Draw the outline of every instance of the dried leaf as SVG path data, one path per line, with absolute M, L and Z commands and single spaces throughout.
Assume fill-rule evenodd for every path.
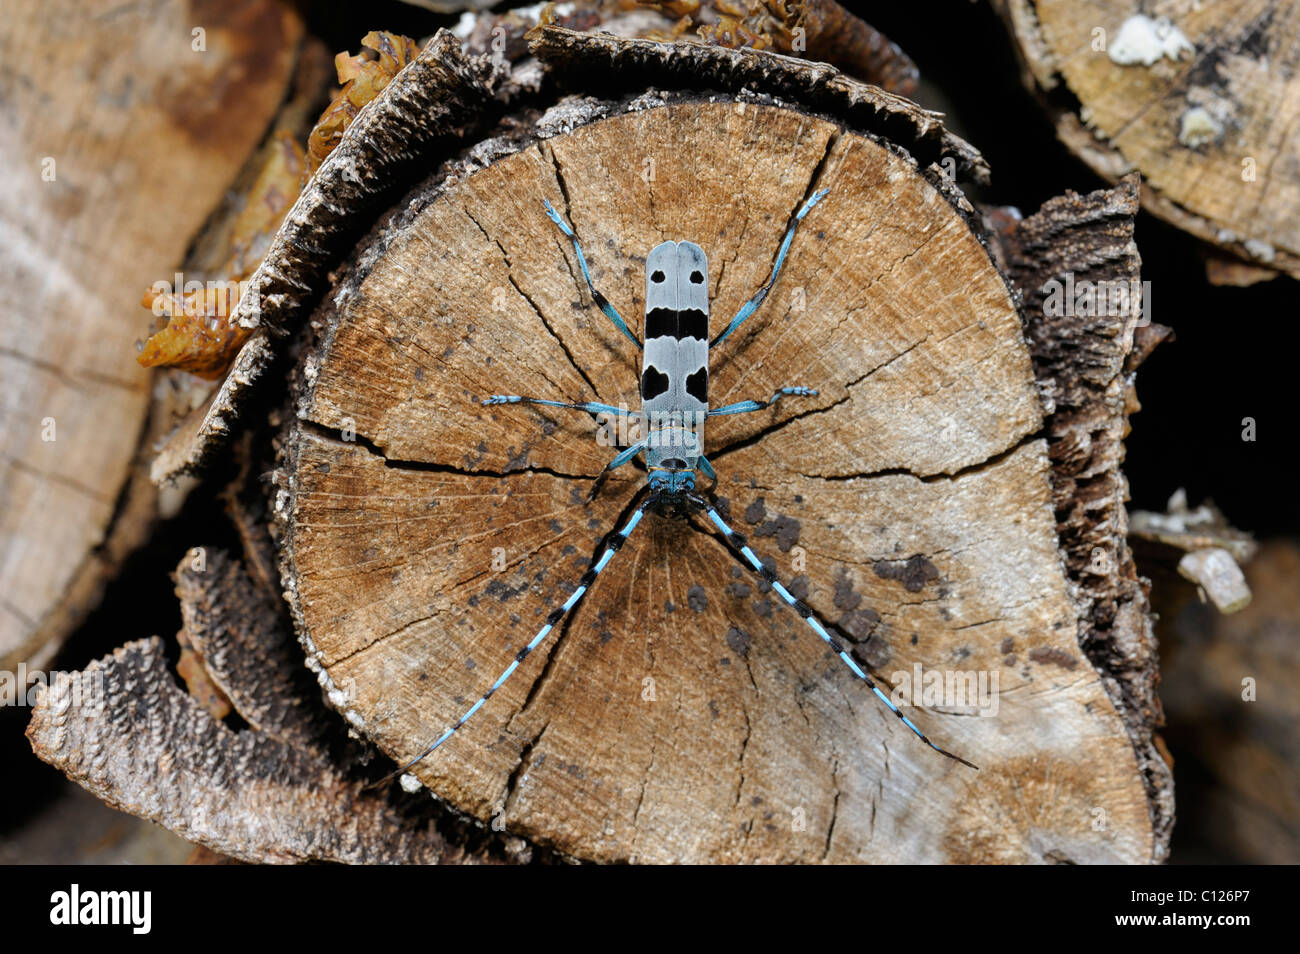
M 253 330 L 230 322 L 244 283 L 255 271 L 285 216 L 304 184 L 338 142 L 358 113 L 420 52 L 411 38 L 374 30 L 362 39 L 363 52 L 354 56 L 345 51 L 334 58 L 341 89 L 309 135 L 306 155 L 289 132 L 277 133 L 261 170 L 233 227 L 230 260 L 217 272 L 227 278 L 206 284 L 203 289 L 168 289 L 162 282 L 146 292 L 141 303 L 167 322 L 145 342 L 137 360 L 145 367 L 174 367 L 211 380 L 223 377 Z
M 411 38 L 381 31 L 371 31 L 362 40 L 362 52 L 354 56 L 345 51 L 336 56 L 335 63 L 342 88 L 320 118 L 309 136 L 307 175 L 312 175 L 340 140 L 344 132 L 364 106 L 376 97 L 401 70 L 420 53 L 417 45 Z
M 217 273 L 227 278 L 205 283 L 203 289 L 171 289 L 164 283 L 155 284 L 142 298 L 142 304 L 167 322 L 146 341 L 137 360 L 144 367 L 175 367 L 211 380 L 223 376 L 252 331 L 230 322 L 246 281 L 255 271 L 285 215 L 296 199 L 305 162 L 303 151 L 289 132 L 279 132 L 274 136 L 262 168 L 249 191 L 244 207 L 233 224 L 229 259 Z
M 144 367 L 175 367 L 207 379 L 216 379 L 222 376 L 251 331 L 231 325 L 229 318 L 239 298 L 239 278 L 225 282 L 210 282 L 202 289 L 188 294 L 162 293 L 157 286 L 144 294 L 142 304 L 168 320 L 166 326 L 148 339 L 137 359 Z
M 823 60 L 888 90 L 910 96 L 915 90 L 919 76 L 913 62 L 894 44 L 868 24 L 834 0 L 639 0 L 641 5 L 679 19 L 670 33 L 654 30 L 647 38 L 670 42 L 694 27 L 700 42 L 730 48 L 768 49 Z

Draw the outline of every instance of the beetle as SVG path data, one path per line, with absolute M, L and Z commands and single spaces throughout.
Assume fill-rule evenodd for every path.
M 572 244 L 592 300 L 618 330 L 642 352 L 640 390 L 642 405 L 640 413 L 597 402 L 562 402 L 516 395 L 493 395 L 481 401 L 483 405 L 526 404 L 626 417 L 638 416 L 646 423 L 646 435 L 612 458 L 602 475 L 644 454 L 647 471 L 645 497 L 622 526 L 607 536 L 600 553 L 563 604 L 548 615 L 543 625 L 481 697 L 457 721 L 421 753 L 383 780 L 404 774 L 452 737 L 491 697 L 576 606 L 646 514 L 652 510 L 671 517 L 686 518 L 702 512 L 722 534 L 734 556 L 769 585 L 920 740 L 939 753 L 976 770 L 976 765 L 936 745 L 896 706 L 801 599 L 797 599 L 757 557 L 744 536 L 728 525 L 712 502 L 695 490 L 697 472 L 716 482 L 716 472 L 702 452 L 704 423 L 710 417 L 748 413 L 768 408 L 786 396 L 817 396 L 817 390 L 801 386 L 780 387 L 766 400 L 750 399 L 711 409 L 708 404 L 709 354 L 757 311 L 777 281 L 799 225 L 828 192 L 822 188 L 807 198 L 787 227 L 769 279 L 741 307 L 722 332 L 709 342 L 708 256 L 697 243 L 667 240 L 648 252 L 643 345 L 609 300 L 596 289 L 576 233 L 547 200 L 544 211 Z

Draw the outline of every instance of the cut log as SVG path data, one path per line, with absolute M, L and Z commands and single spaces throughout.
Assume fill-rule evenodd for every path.
M 170 280 L 187 246 L 255 145 L 285 93 L 302 27 L 299 17 L 281 3 L 255 0 L 205 9 L 202 19 L 204 50 L 197 50 L 191 4 L 173 2 L 114 10 L 112 16 L 94 16 L 77 5 L 22 1 L 6 5 L 0 36 L 0 107 L 8 133 L 0 139 L 0 215 L 9 233 L 0 245 L 0 279 L 12 305 L 0 317 L 0 374 L 6 395 L 0 421 L 0 670 L 44 668 L 67 634 L 95 604 L 104 581 L 143 538 L 157 509 L 156 494 L 144 481 L 125 489 L 148 425 L 150 375 L 132 362 L 132 343 L 146 325 L 139 294 L 157 280 Z
M 718 405 L 798 382 L 821 392 L 803 405 L 710 424 L 708 449 L 721 475 L 716 494 L 761 552 L 888 683 L 923 672 L 1000 680 L 999 710 L 990 718 L 913 713 L 938 741 L 982 766 L 978 775 L 921 746 L 796 617 L 740 570 L 716 537 L 657 516 L 619 553 L 567 625 L 445 746 L 414 770 L 423 783 L 461 810 L 574 856 L 599 860 L 808 861 L 1150 860 L 1163 852 L 1125 721 L 1079 649 L 1080 616 L 1059 548 L 1039 393 L 1012 294 L 939 174 L 921 175 L 910 156 L 839 123 L 762 102 L 708 101 L 659 93 L 582 125 L 576 103 L 551 121 L 569 131 L 418 191 L 367 248 L 323 315 L 320 348 L 307 359 L 298 424 L 288 440 L 281 506 L 285 581 L 302 637 L 352 724 L 400 761 L 417 755 L 479 696 L 568 594 L 644 478 L 619 470 L 589 506 L 586 491 L 614 451 L 599 444 L 587 418 L 477 405 L 492 392 L 638 406 L 637 361 L 575 283 L 576 261 L 540 206 L 551 198 L 585 241 L 595 280 L 624 315 L 640 314 L 643 254 L 670 236 L 700 241 L 710 254 L 715 331 L 765 278 L 789 217 L 813 188 L 832 190 L 793 245 L 780 285 L 760 316 L 714 357 L 712 399 Z M 648 58 L 653 50 L 602 36 L 588 41 Z
M 1039 94 L 1063 143 L 1101 175 L 1113 182 L 1134 169 L 1142 174 L 1142 207 L 1244 262 L 1300 277 L 1300 164 L 1300 7 L 1277 0 L 1203 4 L 1189 1 L 1160 4 L 1158 12 L 1139 8 L 1129 0 L 994 0 L 1014 38 L 1027 84 Z M 1212 279 L 1236 284 L 1255 280 L 1216 262 L 1209 270 Z

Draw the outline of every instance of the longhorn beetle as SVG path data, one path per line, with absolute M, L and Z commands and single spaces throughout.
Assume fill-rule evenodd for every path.
M 799 223 L 828 192 L 824 189 L 812 193 L 790 222 L 768 281 L 756 291 L 711 344 L 708 340 L 707 256 L 700 246 L 688 241 L 667 241 L 654 248 L 646 258 L 645 345 L 640 342 L 611 303 L 595 287 L 575 230 L 544 200 L 545 212 L 572 243 L 583 277 L 598 308 L 642 352 L 641 397 L 647 435 L 616 455 L 605 469 L 606 473 L 645 453 L 649 491 L 622 528 L 606 537 L 601 554 L 563 604 L 548 615 L 543 626 L 474 705 L 419 755 L 381 781 L 405 773 L 449 739 L 493 695 L 582 598 L 648 511 L 688 519 L 694 513 L 704 512 L 726 540 L 731 551 L 766 582 L 917 737 L 934 750 L 972 768 L 977 766 L 935 745 L 878 687 L 801 599 L 797 599 L 757 557 L 743 535 L 733 530 L 708 500 L 695 491 L 695 471 L 716 483 L 716 472 L 702 453 L 703 419 L 765 410 L 786 396 L 816 396 L 818 391 L 802 386 L 779 387 L 769 400 L 748 400 L 710 409 L 707 401 L 709 351 L 730 337 L 761 305 L 776 282 Z M 513 395 L 494 395 L 483 400 L 482 405 L 528 404 L 628 417 L 636 413 L 597 402 L 568 403 Z

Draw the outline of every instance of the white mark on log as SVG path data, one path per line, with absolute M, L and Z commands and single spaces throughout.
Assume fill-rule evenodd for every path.
M 1182 113 L 1178 140 L 1181 144 L 1190 148 L 1195 148 L 1218 139 L 1223 134 L 1224 126 L 1203 107 L 1197 106 Z
M 1178 565 L 1179 574 L 1198 584 L 1223 614 L 1234 613 L 1246 606 L 1251 600 L 1251 592 L 1239 567 L 1231 555 L 1224 549 L 1213 547 L 1194 551 L 1183 556 Z
M 1195 48 L 1183 33 L 1165 17 L 1153 19 L 1139 13 L 1127 19 L 1122 25 L 1108 52 L 1112 61 L 1120 65 L 1139 64 L 1150 67 L 1165 56 L 1176 62 L 1187 52 L 1195 53 Z
M 1269 242 L 1259 239 L 1252 239 L 1245 240 L 1244 246 L 1245 250 L 1252 258 L 1265 263 L 1270 263 L 1274 260 L 1276 253 L 1274 246 Z

